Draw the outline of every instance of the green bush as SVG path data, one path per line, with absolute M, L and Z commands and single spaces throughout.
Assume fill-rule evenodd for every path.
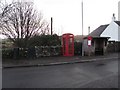
M 26 58 L 27 57 L 28 49 L 26 48 L 19 48 L 19 57 L 22 58 Z
M 6 48 L 2 49 L 2 58 L 12 58 L 13 56 L 13 48 Z
M 77 55 L 82 55 L 82 42 L 74 42 L 74 54 Z
M 29 46 L 53 46 L 60 45 L 61 44 L 61 40 L 59 39 L 59 35 L 58 37 L 55 33 L 55 35 L 44 35 L 36 36 L 32 37 L 29 41 Z

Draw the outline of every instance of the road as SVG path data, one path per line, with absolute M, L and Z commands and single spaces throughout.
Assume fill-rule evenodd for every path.
M 60 65 L 51 66 L 35 67 L 23 68 L 19 68 L 3 69 L 2 75 L 3 77 L 3 84 L 2 82 L 3 88 L 117 88 L 118 86 L 118 60 L 116 59 L 113 60 L 108 60 L 91 62 L 83 63 L 70 64 Z

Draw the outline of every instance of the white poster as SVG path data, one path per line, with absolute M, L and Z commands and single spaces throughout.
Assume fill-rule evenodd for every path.
M 88 40 L 88 46 L 91 46 L 91 40 Z

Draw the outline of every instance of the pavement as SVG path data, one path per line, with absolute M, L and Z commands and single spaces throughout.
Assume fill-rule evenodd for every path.
M 18 60 L 10 59 L 2 60 L 2 67 L 0 67 L 1 68 L 14 68 L 25 67 L 29 67 L 44 66 L 59 65 L 65 64 L 69 64 L 80 63 L 89 62 L 101 60 L 101 61 L 103 60 L 107 60 L 111 59 L 112 60 L 118 58 L 118 54 L 120 53 L 107 53 L 109 54 L 98 56 L 78 56 L 80 55 L 76 56 L 72 56 L 66 57 L 62 56 L 48 57 L 42 57 L 35 59 L 22 59 Z

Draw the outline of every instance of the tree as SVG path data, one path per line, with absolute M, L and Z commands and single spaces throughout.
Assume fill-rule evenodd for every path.
M 10 4 L 6 5 L 3 7 L 2 8 L 0 12 L 0 28 L 2 35 L 4 35 L 13 42 L 16 47 L 25 47 L 29 46 L 28 43 L 28 42 L 30 39 L 32 37 L 37 35 L 49 33 L 49 25 L 43 18 L 42 14 L 37 12 L 33 7 L 33 3 L 31 2 L 21 2 L 17 1 L 19 2 L 13 2 Z

